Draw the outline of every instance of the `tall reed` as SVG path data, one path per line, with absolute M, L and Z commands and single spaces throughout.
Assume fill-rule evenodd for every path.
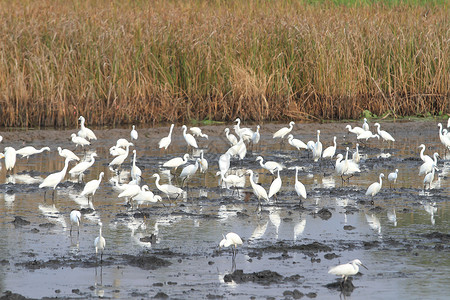
M 74 126 L 79 115 L 85 115 L 89 124 L 150 123 L 196 119 L 230 120 L 238 117 L 255 120 L 308 120 L 358 118 L 365 109 L 379 115 L 403 116 L 408 115 L 449 113 L 450 53 L 450 14 L 446 2 L 431 5 L 395 4 L 351 5 L 311 4 L 306 1 L 218 1 L 108 1 L 104 0 L 40 1 L 0 1 L 0 126 Z

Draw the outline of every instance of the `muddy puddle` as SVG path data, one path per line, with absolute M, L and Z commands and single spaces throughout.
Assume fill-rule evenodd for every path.
M 243 161 L 232 160 L 231 167 L 234 172 L 250 169 L 257 173 L 259 182 L 268 190 L 273 177 L 254 160 L 259 156 L 283 163 L 287 168 L 281 172 L 282 186 L 276 201 L 264 202 L 260 213 L 247 176 L 244 187 L 236 191 L 218 185 L 218 158 L 229 148 L 223 132 L 225 125 L 201 127 L 210 139 L 196 138 L 210 165 L 205 175 L 199 172 L 189 179 L 187 192 L 172 204 L 156 188 L 153 173 L 161 174 L 161 183 L 179 184 L 162 165 L 166 160 L 185 154 L 186 148 L 180 125 L 175 127 L 171 145 L 165 154 L 157 148 L 158 140 L 168 134 L 168 127 L 138 128 L 139 138 L 132 149 L 137 149 L 137 164 L 142 170 L 143 184 L 164 198 L 163 202 L 142 206 L 138 209 L 126 205 L 111 181 L 117 175 L 107 167 L 110 161 L 109 148 L 121 137 L 129 139 L 130 129 L 95 129 L 98 138 L 85 153 L 95 151 L 98 155 L 96 162 L 84 178 L 84 182 L 94 179 L 103 171 L 105 176 L 93 202 L 79 196 L 84 186 L 69 176 L 57 189 L 54 204 L 49 191 L 44 202 L 44 191 L 38 187 L 46 176 L 63 168 L 64 162 L 55 149 L 59 146 L 70 149 L 80 156 L 84 156 L 84 151 L 72 145 L 69 138 L 78 129 L 61 131 L 49 130 L 5 131 L 0 133 L 4 138 L 0 147 L 48 146 L 53 150 L 24 159 L 19 157 L 13 174 L 7 174 L 3 159 L 0 174 L 0 291 L 6 296 L 80 298 L 104 297 L 122 299 L 137 298 L 218 299 L 222 298 L 323 299 L 351 298 L 358 299 L 443 299 L 449 294 L 448 275 L 450 271 L 450 209 L 448 203 L 450 196 L 450 153 L 445 156 L 439 140 L 437 122 L 381 122 L 382 128 L 390 132 L 397 140 L 391 148 L 374 139 L 362 147 L 361 171 L 344 186 L 330 161 L 314 162 L 306 150 L 298 151 L 289 145 L 272 139 L 272 133 L 287 124 L 262 124 L 260 145 L 248 153 Z M 333 136 L 337 136 L 337 153 L 345 154 L 345 147 L 355 148 L 355 136 L 346 132 L 345 123 L 326 124 L 295 124 L 293 135 L 305 142 L 316 139 L 316 130 L 321 129 L 320 138 L 325 148 L 331 145 Z M 423 176 L 418 176 L 420 163 L 418 145 L 427 144 L 425 154 L 439 153 L 438 168 L 430 190 L 423 190 Z M 356 259 L 360 259 L 369 270 L 363 269 L 342 288 L 336 277 L 327 273 L 330 267 Z M 233 264 L 231 249 L 218 249 L 222 234 L 237 232 L 244 241 Z M 101 221 L 106 242 L 102 265 L 95 253 L 94 242 Z M 299 166 L 299 180 L 304 183 L 309 197 L 301 205 L 294 189 L 295 166 Z M 381 191 L 373 198 L 364 195 L 367 187 L 377 180 L 381 171 L 386 175 Z M 71 236 L 69 214 L 72 209 L 82 210 L 82 221 L 79 236 L 75 227 Z M 123 165 L 120 181 L 127 182 L 132 158 L 131 154 Z M 390 189 L 386 176 L 395 169 L 399 170 L 397 184 Z

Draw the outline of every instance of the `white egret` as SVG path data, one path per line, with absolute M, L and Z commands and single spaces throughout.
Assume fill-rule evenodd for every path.
M 319 160 L 319 159 L 322 155 L 322 151 L 323 147 L 321 142 L 320 141 L 320 130 L 317 130 L 317 140 L 315 144 L 314 143 L 313 155 L 313 159 L 315 162 Z
M 360 144 L 356 143 L 356 150 L 353 154 L 352 156 L 352 160 L 357 164 L 359 164 L 361 156 L 360 157 L 359 149 L 359 145 Z
M 76 155 L 72 152 L 73 151 L 67 149 L 63 149 L 60 147 L 57 148 L 57 149 L 60 156 L 64 157 L 65 158 L 72 158 L 70 159 L 78 161 L 81 159 Z
M 380 190 L 382 186 L 382 179 L 384 176 L 384 174 L 382 173 L 380 173 L 379 178 L 379 182 L 375 182 L 370 185 L 367 190 L 365 194 L 366 196 L 370 196 L 369 195 L 373 198 Z
M 69 158 L 66 158 L 65 160 L 65 164 L 62 170 L 58 172 L 48 175 L 44 180 L 39 186 L 39 188 L 49 187 L 53 187 L 52 199 L 54 202 L 54 193 L 57 186 L 64 178 L 66 174 L 69 162 L 73 159 Z M 44 202 L 45 200 L 46 190 L 44 193 Z
M 159 144 L 158 144 L 160 149 L 163 148 L 166 150 L 168 150 L 167 149 L 171 143 L 171 137 L 174 126 L 174 124 L 171 124 L 169 134 L 167 137 L 163 137 L 159 142 Z
M 365 139 L 366 141 L 370 138 L 378 138 L 379 140 L 380 136 L 378 134 L 374 134 L 370 131 L 365 131 L 361 133 L 362 134 L 357 135 L 357 140 L 361 140 Z
M 362 266 L 367 269 L 367 267 L 363 265 L 361 261 L 359 259 L 355 259 L 348 263 L 339 265 L 331 268 L 328 272 L 329 274 L 333 274 L 338 276 L 342 276 L 343 280 L 342 284 L 343 283 L 347 280 L 348 276 L 355 275 L 359 272 L 359 266 Z
M 282 139 L 288 134 L 292 131 L 293 127 L 295 124 L 296 123 L 292 121 L 289 123 L 289 127 L 284 127 L 280 129 L 273 134 L 273 138 L 280 138 Z
M 195 161 L 195 164 L 191 164 L 183 168 L 183 169 L 180 174 L 180 178 L 182 178 L 182 187 L 183 187 L 186 180 L 187 180 L 198 171 L 199 164 L 201 161 L 198 157 Z
M 78 230 L 78 236 L 79 234 L 79 229 L 81 221 L 81 212 L 77 210 L 72 210 L 70 213 L 70 221 L 71 225 L 70 230 L 70 236 L 72 233 L 72 226 L 75 225 L 77 226 Z
M 388 176 L 388 180 L 389 180 L 391 186 L 392 181 L 395 186 L 398 175 L 398 169 L 396 169 L 395 172 L 391 172 Z
M 110 155 L 115 157 L 121 155 L 125 154 L 126 152 L 126 150 L 120 147 L 114 146 L 112 146 L 109 150 Z
M 71 139 L 74 144 L 75 142 L 76 148 L 79 145 L 83 147 L 91 144 L 90 143 L 90 142 L 84 138 L 76 135 L 74 132 L 72 135 L 71 133 Z
M 188 126 L 184 125 L 182 127 L 183 132 L 183 136 L 185 140 L 188 145 L 189 146 L 197 149 L 198 147 L 197 143 L 195 139 L 191 134 L 187 133 L 187 127 Z
M 234 126 L 234 127 L 236 134 L 245 141 L 250 142 L 253 136 L 253 131 L 249 128 L 240 128 L 240 126 L 241 120 L 238 118 L 234 121 L 238 123 Z
M 357 135 L 357 136 L 365 132 L 366 130 L 362 129 L 364 128 L 358 127 L 356 126 L 352 129 L 351 125 L 347 125 L 346 128 L 351 133 L 353 133 Z
M 204 152 L 205 151 L 201 150 L 200 165 L 200 171 L 201 173 L 205 173 L 207 171 L 208 167 L 208 162 L 204 157 Z
M 369 126 L 367 122 L 367 120 L 368 119 L 364 118 L 364 122 L 362 128 L 367 131 L 369 130 Z
M 230 161 L 231 157 L 230 153 L 226 152 L 226 153 L 220 156 L 219 159 L 218 163 L 219 165 L 219 169 L 222 174 L 226 174 L 229 169 L 230 165 Z
M 216 174 L 216 176 L 221 176 L 221 180 L 225 183 L 226 188 L 235 187 L 235 190 L 239 189 L 238 188 L 238 186 L 243 186 L 245 183 L 245 177 L 242 177 L 238 175 L 232 174 L 225 176 L 225 174 L 220 171 L 219 170 Z M 234 190 L 233 193 L 234 195 Z
M 141 169 L 136 165 L 136 151 L 134 148 L 133 153 L 133 160 L 131 169 L 130 174 L 132 179 L 138 181 L 136 182 L 140 182 L 142 173 Z
M 208 135 L 203 133 L 202 132 L 201 128 L 197 127 L 191 127 L 190 130 L 192 132 L 193 136 L 201 137 L 204 138 L 208 139 Z
M 331 160 L 335 154 L 337 146 L 336 141 L 336 136 L 334 136 L 333 141 L 334 145 L 328 147 L 323 151 L 322 158 L 328 158 L 328 156 Z
M 282 181 L 280 175 L 280 171 L 279 169 L 275 169 L 277 170 L 277 178 L 276 178 L 273 180 L 269 189 L 268 198 L 270 199 L 273 195 L 277 199 L 276 193 L 277 194 L 280 190 L 282 185 Z
M 16 162 L 16 150 L 12 147 L 6 147 L 4 148 L 5 166 L 8 172 L 9 171 L 13 169 L 14 169 Z
M 439 137 L 441 142 L 444 146 L 445 152 L 448 149 L 450 149 L 450 138 L 446 135 L 448 134 L 443 134 L 442 125 L 441 123 L 438 124 L 439 130 Z
M 119 194 L 118 197 L 119 198 L 125 197 L 127 199 L 137 196 L 141 191 L 141 189 L 139 185 L 128 185 L 128 187 Z
M 131 199 L 135 200 L 137 203 L 138 207 L 144 203 L 154 203 L 158 201 L 159 201 L 160 197 L 155 197 L 154 193 L 151 191 L 150 191 L 148 186 L 146 185 L 145 185 L 141 187 L 141 191 Z
M 230 147 L 227 151 L 231 156 L 239 155 L 239 151 L 240 152 L 242 147 L 245 147 L 245 145 L 244 141 L 242 137 L 240 137 L 239 142 L 234 145 Z M 245 150 L 246 152 L 246 149 Z
M 429 189 L 431 189 L 431 183 L 433 182 L 436 168 L 436 165 L 434 164 L 433 163 L 431 172 L 428 173 L 424 178 L 423 182 L 424 186 L 424 191 L 426 188 L 427 183 L 429 185 Z
M 252 144 L 252 149 L 253 151 L 253 146 L 259 143 L 260 139 L 260 134 L 259 129 L 260 131 L 260 125 L 257 125 L 257 128 L 255 132 L 254 132 L 251 140 Z
M 379 123 L 375 123 L 374 126 L 377 127 L 377 132 L 378 134 L 381 138 L 389 143 L 390 142 L 395 142 L 395 140 L 392 136 L 392 135 L 387 132 L 388 131 L 380 130 L 380 125 Z
M 258 156 L 255 161 L 259 161 L 261 167 L 267 170 L 273 175 L 276 169 L 280 170 L 280 171 L 284 169 L 284 165 L 281 164 L 274 161 L 265 161 L 267 162 L 263 163 L 263 158 L 262 156 Z
M 135 130 L 135 125 L 132 125 L 132 129 L 130 133 L 131 140 L 137 140 L 138 138 L 138 133 L 136 129 Z
M 298 173 L 299 167 L 297 166 L 294 168 L 296 169 L 295 178 L 295 190 L 297 194 L 300 198 L 300 205 L 302 202 L 302 198 L 306 200 L 307 196 L 306 190 L 304 184 L 298 180 Z
M 308 149 L 307 145 L 299 139 L 294 139 L 293 135 L 291 134 L 289 134 L 288 137 L 288 143 L 292 146 L 296 148 L 298 149 L 296 150 L 304 149 Z
M 83 173 L 95 163 L 95 157 L 97 157 L 97 155 L 94 151 L 90 156 L 90 161 L 84 161 L 79 163 L 72 168 L 69 172 L 72 176 L 76 176 L 77 175 L 79 176 L 79 180 L 82 179 Z
M 0 135 L 0 142 L 4 141 L 3 140 L 3 136 Z
M 232 246 L 232 255 L 233 259 L 234 259 L 237 253 L 237 246 L 239 246 L 243 244 L 243 242 L 240 236 L 237 234 L 233 232 L 231 232 L 223 236 L 223 239 L 221 240 L 219 244 L 219 248 L 225 247 L 226 248 L 230 246 Z
M 104 249 L 106 245 L 106 243 L 105 239 L 102 235 L 102 222 L 99 222 L 99 227 L 100 225 L 99 232 L 99 236 L 95 238 L 94 243 L 96 254 L 97 255 L 100 250 L 101 253 L 101 264 L 102 262 L 102 258 Z
M 225 131 L 224 129 L 226 136 L 227 139 L 231 145 L 232 146 L 236 145 L 238 142 L 238 141 L 235 135 L 229 133 L 230 131 L 230 129 L 229 128 L 225 128 Z
M 90 180 L 92 181 L 87 182 L 83 190 L 80 195 L 81 196 L 87 196 L 88 198 L 88 204 L 89 202 L 89 196 L 91 196 L 92 200 L 90 201 L 93 201 L 94 195 L 96 191 L 99 187 L 101 183 L 102 179 L 104 175 L 104 172 L 101 172 L 98 179 Z
M 109 164 L 109 168 L 110 167 L 114 168 L 115 167 L 118 169 L 127 158 L 129 154 L 129 144 L 126 145 L 125 154 L 120 155 L 115 157 Z
M 22 156 L 22 158 L 26 157 L 28 160 L 29 156 L 36 154 L 41 153 L 44 151 L 50 151 L 50 148 L 48 147 L 43 147 L 40 149 L 39 150 L 35 148 L 32 146 L 27 146 L 25 147 L 20 149 L 16 151 L 16 154 L 18 154 Z
M 185 153 L 183 157 L 176 157 L 171 159 L 163 164 L 163 167 L 172 168 L 174 168 L 175 171 L 178 167 L 187 163 L 189 158 L 189 154 Z
M 425 162 L 421 165 L 419 171 L 419 175 L 423 175 L 428 173 L 431 172 L 435 165 L 436 167 L 437 165 L 437 159 L 439 156 L 439 155 L 436 151 L 433 155 L 433 160 Z
M 126 148 L 127 144 L 129 146 L 134 146 L 133 143 L 129 142 L 126 139 L 122 138 L 121 138 L 116 141 L 116 147 L 125 148 Z
M 259 203 L 258 208 L 261 206 L 261 201 L 260 199 L 262 198 L 268 202 L 269 202 L 268 194 L 267 193 L 265 189 L 260 185 L 253 181 L 253 171 L 251 170 L 247 170 L 246 173 L 247 174 L 249 175 L 250 182 L 254 193 L 257 198 Z
M 156 178 L 155 183 L 155 184 L 158 189 L 159 190 L 167 196 L 170 202 L 170 197 L 175 197 L 176 200 L 180 195 L 182 195 L 184 191 L 182 189 L 172 185 L 166 184 L 160 185 L 159 183 L 160 179 L 160 175 L 156 173 L 155 174 L 151 176 Z
M 77 135 L 82 138 L 89 140 L 94 139 L 92 140 L 97 140 L 97 139 L 93 131 L 85 126 L 85 118 L 82 116 L 79 117 L 80 123 L 80 130 L 79 130 Z

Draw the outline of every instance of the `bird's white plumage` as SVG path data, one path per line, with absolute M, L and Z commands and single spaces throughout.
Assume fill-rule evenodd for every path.
M 348 263 L 344 264 L 343 264 L 330 268 L 328 272 L 329 274 L 333 274 L 338 276 L 342 276 L 343 279 L 344 277 L 344 281 L 346 280 L 348 276 L 355 275 L 359 272 L 359 266 L 362 266 L 366 268 L 359 259 L 356 259 Z
M 12 147 L 5 147 L 4 152 L 5 166 L 8 171 L 11 170 L 15 167 L 16 161 L 16 150 Z
M 235 248 L 238 246 L 243 244 L 243 242 L 240 236 L 237 234 L 233 232 L 229 232 L 231 233 L 226 234 L 219 244 L 219 247 L 225 247 L 234 246 Z
M 235 135 L 229 133 L 230 131 L 230 129 L 229 128 L 225 128 L 225 131 L 224 129 L 226 136 L 227 139 L 231 145 L 232 146 L 236 145 L 238 142 L 238 141 Z
M 27 146 L 25 147 L 20 149 L 16 151 L 16 154 L 18 154 L 22 156 L 22 158 L 27 157 L 25 158 L 29 158 L 29 156 L 36 154 L 41 153 L 44 151 L 50 151 L 50 148 L 48 147 L 43 147 L 40 149 L 39 150 L 32 146 Z
M 248 174 L 253 191 L 255 195 L 258 199 L 259 202 L 261 198 L 262 198 L 268 202 L 269 202 L 268 194 L 267 193 L 265 189 L 260 185 L 253 181 L 253 171 L 251 170 L 247 170 L 246 174 Z
M 159 184 L 160 178 L 159 174 L 155 173 L 155 174 L 151 176 L 156 178 L 155 183 L 156 186 L 158 190 L 159 190 L 167 196 L 170 201 L 170 197 L 178 197 L 183 194 L 184 191 L 182 189 L 172 185 L 166 184 L 161 185 Z
M 282 139 L 288 134 L 292 131 L 293 127 L 295 124 L 292 120 L 289 124 L 289 127 L 284 127 L 280 129 L 273 134 L 273 138 L 280 138 Z
M 295 190 L 298 196 L 304 199 L 308 198 L 307 197 L 306 189 L 303 183 L 298 180 L 298 173 L 299 167 L 296 166 L 295 181 L 295 186 L 294 184 Z
M 184 156 L 182 157 L 176 157 L 171 159 L 163 164 L 163 167 L 172 168 L 176 169 L 175 170 L 180 166 L 187 163 L 187 162 L 189 158 L 189 154 L 184 154 Z
M 275 195 L 279 192 L 282 186 L 282 181 L 280 176 L 280 172 L 277 168 L 277 178 L 275 178 L 272 182 L 270 187 L 269 190 L 268 198 L 270 198 Z
M 306 144 L 302 141 L 299 139 L 295 139 L 292 134 L 289 134 L 288 137 L 288 143 L 292 146 L 296 148 L 297 148 L 297 150 L 303 149 L 307 149 L 308 148 Z
M 130 133 L 131 140 L 137 140 L 138 138 L 138 133 L 136 129 L 135 128 L 135 124 L 134 126 L 133 124 L 132 129 Z
M 379 178 L 379 182 L 375 182 L 370 185 L 367 190 L 365 194 L 365 195 L 374 197 L 381 189 L 382 185 L 382 179 L 384 176 L 384 174 L 382 173 L 380 173 Z
M 159 147 L 160 149 L 163 148 L 167 150 L 167 149 L 171 143 L 171 139 L 172 133 L 174 126 L 174 124 L 171 124 L 169 134 L 167 137 L 163 137 L 159 142 Z
M 392 136 L 392 135 L 387 132 L 388 131 L 380 130 L 380 125 L 379 123 L 375 123 L 374 126 L 377 127 L 377 132 L 380 137 L 384 140 L 386 141 L 390 141 L 394 142 L 395 140 Z
M 103 251 L 106 245 L 106 241 L 104 237 L 102 235 L 102 224 L 100 221 L 99 225 L 100 227 L 99 232 L 99 236 L 95 238 L 94 243 L 96 254 L 100 251 L 100 252 L 104 252 Z
M 334 136 L 333 141 L 334 145 L 332 146 L 327 147 L 323 152 L 322 155 L 323 158 L 328 158 L 328 157 L 332 159 L 335 154 L 337 147 L 336 140 L 336 136 Z
M 365 132 L 366 130 L 363 129 L 363 128 L 355 126 L 353 129 L 351 126 L 352 125 L 346 125 L 346 130 L 347 128 L 350 133 L 355 133 L 353 134 L 359 135 Z
M 183 132 L 183 136 L 185 140 L 188 145 L 194 148 L 198 148 L 197 142 L 196 142 L 195 138 L 191 134 L 187 133 L 187 127 L 188 126 L 184 125 L 182 127 Z
M 92 181 L 87 182 L 83 190 L 80 195 L 81 196 L 87 196 L 91 195 L 93 196 L 100 185 L 103 177 L 104 176 L 104 172 L 101 172 L 98 179 L 90 180 Z
M 92 140 L 90 139 L 97 140 L 97 138 L 92 130 L 86 127 L 85 126 L 85 118 L 82 116 L 79 117 L 80 123 L 80 131 L 79 129 L 77 136 L 87 140 Z
M 389 181 L 395 183 L 396 183 L 397 178 L 398 174 L 398 169 L 397 169 L 393 172 L 389 173 L 388 178 Z
M 78 136 L 74 133 L 72 135 L 71 133 L 71 138 L 72 142 L 76 144 L 76 148 L 79 145 L 83 147 L 91 144 L 90 143 L 87 139 L 86 139 L 82 137 Z
M 71 158 L 71 160 L 75 160 L 78 161 L 81 159 L 76 155 L 72 152 L 73 151 L 67 149 L 63 149 L 60 147 L 57 148 L 57 149 L 60 156 L 67 158 Z
M 419 171 L 419 175 L 422 175 L 427 174 L 433 170 L 434 166 L 437 166 L 437 159 L 439 156 L 439 155 L 436 151 L 433 155 L 433 160 L 425 162 L 420 166 Z
M 94 151 L 90 156 L 90 160 L 81 162 L 74 166 L 69 172 L 72 175 L 79 175 L 83 173 L 95 163 L 95 157 L 97 157 L 97 155 Z
M 263 158 L 262 156 L 258 156 L 255 161 L 259 161 L 261 167 L 267 170 L 271 173 L 274 174 L 274 173 L 276 169 L 280 170 L 280 171 L 284 169 L 284 166 L 281 164 L 277 162 L 273 161 L 265 161 L 267 162 L 263 163 Z
M 66 157 L 64 166 L 62 170 L 58 172 L 48 175 L 44 180 L 39 186 L 39 188 L 47 187 L 51 187 L 56 190 L 57 185 L 63 180 L 66 174 L 69 162 L 71 161 L 71 158 L 67 158 Z

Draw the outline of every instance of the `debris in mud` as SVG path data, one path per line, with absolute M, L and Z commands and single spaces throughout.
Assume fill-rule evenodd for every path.
M 322 208 L 322 209 L 318 211 L 318 212 L 313 215 L 318 216 L 323 220 L 327 220 L 331 218 L 332 214 L 328 209 L 324 208 Z
M 290 291 L 288 290 L 283 292 L 283 296 L 288 297 L 292 297 L 294 299 L 299 299 L 304 296 L 304 293 L 300 292 L 300 291 L 296 289 L 292 291 Z
M 15 216 L 15 219 L 10 223 L 12 223 L 16 226 L 23 226 L 28 225 L 32 222 L 26 220 L 19 216 Z
M 324 258 L 329 260 L 339 257 L 339 255 L 337 255 L 334 253 L 328 253 L 324 255 Z
M 6 291 L 2 294 L 4 295 L 0 297 L 0 300 L 21 300 L 30 299 L 32 298 L 28 298 L 16 293 L 12 293 L 11 291 Z
M 152 234 L 150 236 L 146 236 L 141 238 L 140 239 L 141 242 L 150 243 L 155 243 L 156 241 L 156 235 Z
M 368 210 L 372 213 L 380 213 L 384 211 L 384 209 L 382 207 L 378 206 L 371 208 Z
M 39 227 L 46 228 L 51 228 L 57 226 L 53 223 L 42 223 L 44 224 L 39 224 Z
M 299 245 L 291 245 L 287 244 L 282 241 L 279 241 L 279 242 L 261 249 L 260 250 L 268 252 L 280 252 L 293 251 L 314 252 L 328 252 L 332 251 L 332 248 L 319 242 L 314 242 L 309 244 Z
M 169 296 L 163 292 L 158 292 L 153 298 L 161 299 L 165 299 L 169 298 Z
M 244 273 L 243 270 L 237 270 L 232 273 L 224 275 L 224 281 L 228 283 L 234 281 L 235 283 L 239 283 L 252 282 L 264 285 L 269 285 L 273 283 L 281 282 L 283 280 L 283 276 L 276 272 L 270 271 L 271 270 L 266 270 L 258 272 L 248 273 Z
M 350 225 L 346 225 L 342 228 L 345 230 L 353 230 L 357 228 L 355 227 Z
M 136 256 L 124 254 L 122 257 L 129 265 L 135 266 L 145 270 L 153 270 L 157 269 L 161 267 L 165 267 L 171 265 L 172 263 L 166 260 L 161 259 L 155 256 L 143 256 L 145 255 Z
M 93 213 L 95 210 L 91 208 L 82 208 L 79 210 L 82 215 L 89 214 Z
M 378 247 L 380 243 L 379 241 L 363 241 L 363 245 L 365 249 L 369 249 L 371 248 Z
M 429 239 L 437 239 L 443 241 L 450 241 L 450 234 L 448 234 L 437 232 L 433 232 L 428 234 L 423 234 L 422 236 Z

